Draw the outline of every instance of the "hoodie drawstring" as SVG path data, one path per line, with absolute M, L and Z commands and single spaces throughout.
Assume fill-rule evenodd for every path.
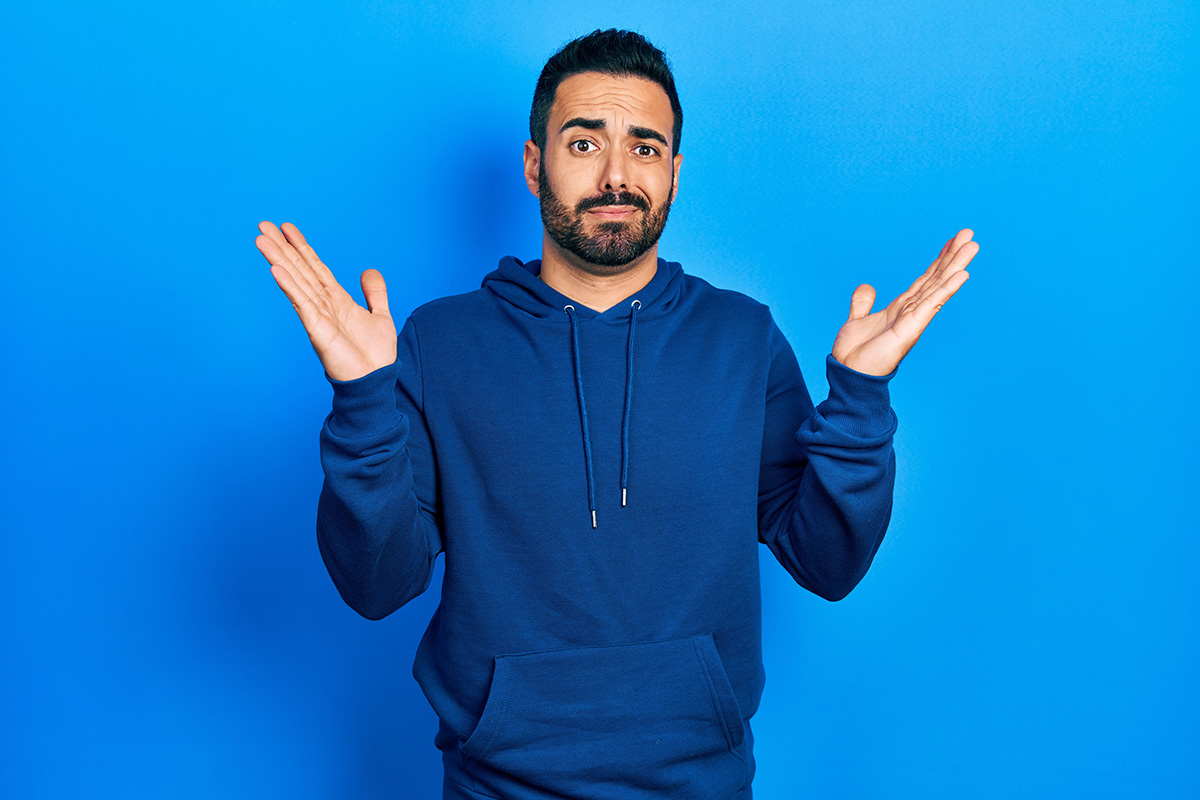
M 573 306 L 568 304 L 564 308 L 570 320 L 572 337 L 574 366 L 576 381 L 577 395 L 580 408 L 586 466 L 589 508 L 591 513 L 592 527 L 597 528 L 595 504 L 593 468 L 589 430 L 582 378 L 579 340 L 578 331 L 578 320 Z
M 621 503 L 622 507 L 626 506 L 629 444 L 630 415 L 633 377 L 633 356 L 634 338 L 637 314 L 641 306 L 641 301 L 634 300 L 631 305 L 631 311 L 629 331 L 627 343 L 627 373 L 625 399 L 622 426 L 622 459 L 621 482 Z
M 594 476 L 589 427 L 583 386 L 579 339 L 578 319 L 573 305 L 568 304 L 564 307 L 571 324 L 572 348 L 577 394 L 580 410 L 587 480 L 589 508 L 593 529 L 597 528 L 597 522 L 594 485 Z M 622 423 L 622 455 L 621 480 L 622 506 L 626 506 L 629 450 L 629 437 L 633 374 L 633 350 L 637 313 L 641 306 L 641 302 L 635 299 L 631 305 L 630 327 L 627 342 L 627 369 L 625 399 Z

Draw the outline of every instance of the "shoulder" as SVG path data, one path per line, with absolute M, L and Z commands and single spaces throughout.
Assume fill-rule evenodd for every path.
M 753 353 L 773 362 L 781 358 L 795 360 L 791 346 L 777 324 L 768 305 L 742 292 L 716 287 L 704 279 L 687 275 L 683 293 L 690 298 L 689 305 L 693 312 L 690 316 L 706 322 L 701 323 L 711 336 L 718 337 L 720 341 L 736 340 L 742 342 Z
M 435 329 L 450 326 L 458 326 L 472 319 L 477 319 L 479 315 L 492 306 L 488 292 L 482 288 L 460 294 L 445 296 L 425 302 L 414 309 L 409 316 L 409 321 L 423 329 Z
M 687 298 L 688 303 L 696 313 L 743 326 L 745 332 L 756 331 L 768 332 L 774 325 L 769 307 L 763 303 L 739 291 L 715 287 L 707 281 L 693 275 L 685 275 L 682 294 Z
M 413 309 L 401 326 L 398 318 L 399 336 L 414 351 L 422 354 L 422 361 L 437 360 L 464 347 L 475 347 L 482 338 L 495 328 L 494 309 L 489 308 L 483 290 L 476 290 L 464 293 L 446 296 L 427 301 Z

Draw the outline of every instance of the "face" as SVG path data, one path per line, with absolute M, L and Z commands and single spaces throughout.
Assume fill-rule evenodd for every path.
M 653 249 L 662 233 L 674 195 L 681 157 L 670 152 L 674 118 L 666 92 L 656 83 L 642 78 L 580 73 L 560 82 L 550 114 L 545 148 L 539 150 L 531 141 L 526 143 L 525 172 L 528 186 L 539 197 L 543 223 L 548 237 L 568 261 L 591 274 L 610 275 L 624 271 Z

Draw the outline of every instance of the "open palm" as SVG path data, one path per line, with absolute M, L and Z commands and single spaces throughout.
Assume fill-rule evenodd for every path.
M 262 235 L 256 237 L 255 244 L 271 265 L 271 274 L 294 307 L 327 374 L 335 380 L 347 381 L 362 377 L 396 361 L 397 343 L 396 326 L 389 312 L 385 282 L 377 269 L 363 271 L 360 282 L 368 308 L 361 306 L 344 290 L 295 226 L 285 222 L 281 229 L 267 220 L 258 225 Z
M 850 316 L 838 333 L 832 351 L 834 358 L 847 367 L 866 374 L 885 375 L 891 373 L 916 342 L 933 317 L 969 277 L 965 268 L 979 250 L 979 245 L 972 241 L 973 231 L 964 229 L 944 245 L 938 257 L 912 285 L 882 310 L 871 314 L 876 292 L 869 284 L 860 285 L 852 294 Z

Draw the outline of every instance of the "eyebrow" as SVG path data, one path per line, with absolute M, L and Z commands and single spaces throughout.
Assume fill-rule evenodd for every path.
M 606 129 L 606 120 L 577 117 L 569 120 L 560 128 L 560 133 L 571 127 L 579 127 L 590 130 Z M 660 133 L 650 128 L 630 125 L 627 130 L 632 137 L 656 140 L 664 145 L 668 145 L 666 138 Z

